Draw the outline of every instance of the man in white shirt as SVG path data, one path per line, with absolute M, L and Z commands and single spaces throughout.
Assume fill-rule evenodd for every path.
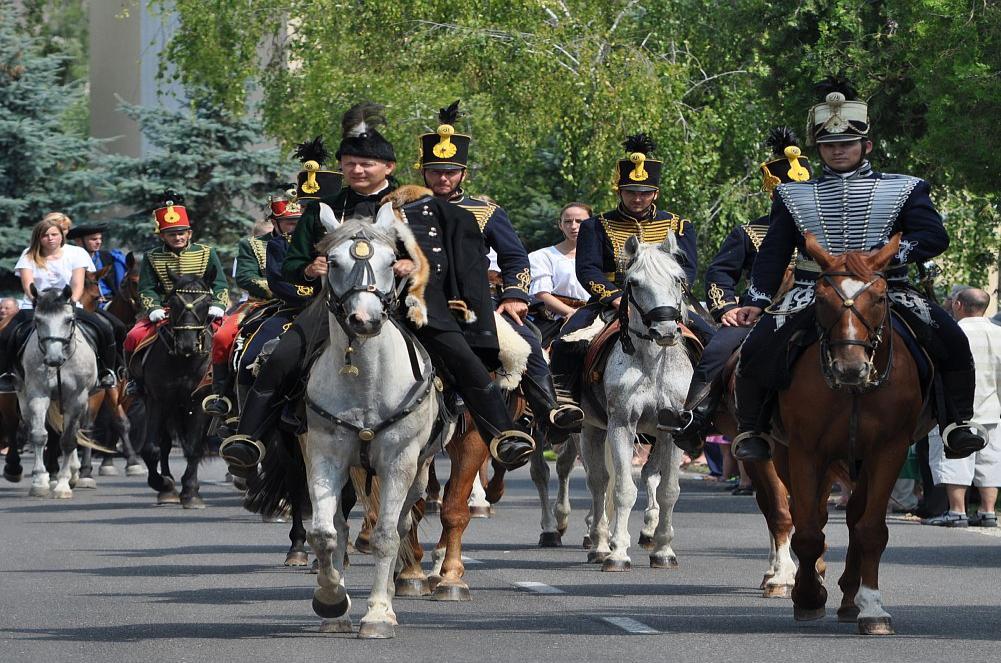
M 941 442 L 932 451 L 932 469 L 936 482 L 945 486 L 949 501 L 949 510 L 940 516 L 924 520 L 924 524 L 952 527 L 968 526 L 997 527 L 995 510 L 998 488 L 1001 484 L 1001 376 L 1001 328 L 984 316 L 990 302 L 990 295 L 981 289 L 968 288 L 956 294 L 951 304 L 953 315 L 968 338 L 975 365 L 975 393 L 973 422 L 986 429 L 988 444 L 984 449 L 966 458 L 953 460 L 944 458 Z M 972 484 L 979 489 L 981 503 L 978 513 L 967 520 L 965 502 L 966 489 Z

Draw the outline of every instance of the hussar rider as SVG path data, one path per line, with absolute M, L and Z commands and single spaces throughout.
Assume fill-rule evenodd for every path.
M 765 460 L 769 458 L 770 393 L 787 385 L 785 346 L 796 330 L 813 330 L 813 291 L 821 270 L 805 251 L 804 233 L 812 233 L 827 252 L 836 255 L 882 247 L 894 233 L 902 233 L 899 252 L 885 273 L 893 311 L 907 321 L 931 356 L 941 376 L 947 412 L 939 412 L 947 456 L 965 457 L 986 446 L 983 435 L 970 422 L 973 413 L 974 367 L 967 337 L 950 315 L 909 284 L 907 264 L 924 262 L 944 252 L 950 242 L 941 217 L 931 201 L 928 182 L 911 176 L 875 172 L 866 158 L 872 148 L 867 105 L 847 82 L 831 78 L 816 87 L 824 100 L 810 109 L 808 116 L 808 144 L 817 144 L 823 171 L 818 178 L 805 182 L 792 182 L 778 186 L 771 211 L 769 229 L 753 267 L 750 285 L 735 316 L 740 325 L 756 324 L 742 345 L 737 379 L 738 435 L 733 444 L 734 456 L 741 460 Z M 786 268 L 798 249 L 793 289 L 774 302 Z

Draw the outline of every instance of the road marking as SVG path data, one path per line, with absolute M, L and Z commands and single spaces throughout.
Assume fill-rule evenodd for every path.
M 483 562 L 479 560 L 462 555 L 461 559 L 464 563 L 470 565 L 474 565 L 483 564 Z
M 631 634 L 646 634 L 648 635 L 659 634 L 659 632 L 645 624 L 634 619 L 626 617 L 601 617 L 602 620 Z
M 522 581 L 513 583 L 516 587 L 540 594 L 554 595 L 566 593 L 562 590 L 540 582 L 530 581 Z

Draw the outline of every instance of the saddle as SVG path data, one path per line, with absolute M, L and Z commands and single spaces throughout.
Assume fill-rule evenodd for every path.
M 35 328 L 32 320 L 22 320 L 12 331 L 10 339 L 10 346 L 13 350 L 13 355 L 15 359 L 13 363 L 14 369 L 23 376 L 23 368 L 21 360 L 24 352 Z M 98 346 L 98 332 L 89 322 L 81 318 L 76 318 L 77 325 L 91 349 L 96 355 Z
M 620 336 L 620 321 L 616 318 L 606 324 L 590 343 L 584 356 L 583 371 L 584 384 L 591 385 L 601 381 L 607 360 Z M 702 343 L 693 331 L 683 324 L 679 324 L 682 334 L 683 341 L 688 351 L 688 355 L 694 366 L 697 364 L 704 348 Z

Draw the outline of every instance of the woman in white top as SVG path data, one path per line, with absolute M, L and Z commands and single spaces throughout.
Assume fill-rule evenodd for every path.
M 592 211 L 589 205 L 578 202 L 573 202 L 564 206 L 561 211 L 558 226 L 565 238 L 558 244 L 535 251 L 529 254 L 532 277 L 530 292 L 544 307 L 549 319 L 565 319 L 588 300 L 589 294 L 577 279 L 575 268 L 577 237 L 581 223 L 592 215 Z
M 52 213 L 34 226 L 29 247 L 21 254 L 14 271 L 20 276 L 24 296 L 20 304 L 21 310 L 0 334 L 0 346 L 3 350 L 0 360 L 0 391 L 11 391 L 14 385 L 9 372 L 11 355 L 17 350 L 11 340 L 16 337 L 16 329 L 23 323 L 32 319 L 34 302 L 31 292 L 32 284 L 39 293 L 48 288 L 63 288 L 69 285 L 72 301 L 77 302 L 83 293 L 87 271 L 95 271 L 92 259 L 81 247 L 66 246 L 62 220 Z M 98 360 L 102 386 L 110 386 L 114 384 L 113 366 L 116 353 L 112 326 L 99 316 L 78 307 L 75 311 L 78 318 L 90 324 L 98 333 Z

